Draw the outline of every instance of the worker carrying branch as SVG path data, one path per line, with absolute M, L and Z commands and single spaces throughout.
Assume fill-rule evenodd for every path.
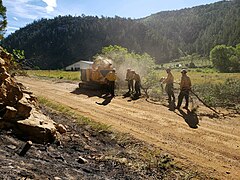
M 133 75 L 134 75 L 133 78 L 135 82 L 135 96 L 141 96 L 141 82 L 140 75 L 138 74 L 134 71 L 132 71 Z
M 180 109 L 180 107 L 182 103 L 184 97 L 185 97 L 186 103 L 184 107 L 182 108 L 188 109 L 189 101 L 189 93 L 191 90 L 191 86 L 192 86 L 190 78 L 187 75 L 187 71 L 188 70 L 184 69 L 181 71 L 182 75 L 180 85 L 180 92 L 178 98 L 178 103 L 176 109 Z

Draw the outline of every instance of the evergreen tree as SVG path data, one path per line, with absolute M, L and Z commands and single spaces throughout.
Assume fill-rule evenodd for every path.
M 25 57 L 30 61 L 33 67 L 37 66 L 43 69 L 60 69 L 80 60 L 92 60 L 92 56 L 100 52 L 102 48 L 111 45 L 116 45 L 125 47 L 130 51 L 140 54 L 147 53 L 156 60 L 158 64 L 171 61 L 171 60 L 178 59 L 182 56 L 189 55 L 196 53 L 204 57 L 209 57 L 210 52 L 216 45 L 223 44 L 234 47 L 240 43 L 240 4 L 238 0 L 232 1 L 222 1 L 207 5 L 205 5 L 174 11 L 167 11 L 154 14 L 145 18 L 133 20 L 129 18 L 121 18 L 117 16 L 113 18 L 107 17 L 87 16 L 83 15 L 78 17 L 66 16 L 59 16 L 52 19 L 43 19 L 35 21 L 32 23 L 10 35 L 3 41 L 3 45 L 9 50 L 14 49 L 23 49 L 25 53 Z M 236 58 L 232 58 L 230 62 L 236 62 Z
M 5 31 L 5 29 L 7 25 L 6 10 L 7 9 L 3 6 L 2 1 L 3 0 L 0 0 L 0 41 L 2 39 Z

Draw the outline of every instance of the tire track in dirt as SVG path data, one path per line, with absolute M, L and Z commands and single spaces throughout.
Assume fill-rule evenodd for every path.
M 91 118 L 96 121 L 110 125 L 115 129 L 119 131 L 132 134 L 137 138 L 156 145 L 165 151 L 173 155 L 175 159 L 189 166 L 196 168 L 205 173 L 221 179 L 238 179 L 240 176 L 240 136 L 240 123 L 239 117 L 221 120 L 205 118 L 204 116 L 200 122 L 200 125 L 196 130 L 189 127 L 180 114 L 169 111 L 167 107 L 149 103 L 142 99 L 135 101 L 128 102 L 128 98 L 116 97 L 107 106 L 98 105 L 97 103 L 105 100 L 96 96 L 90 97 L 83 94 L 77 94 L 71 93 L 77 88 L 77 84 L 65 83 L 58 83 L 50 81 L 22 77 L 18 77 L 19 81 L 30 88 L 37 96 L 42 96 L 70 107 L 81 114 Z

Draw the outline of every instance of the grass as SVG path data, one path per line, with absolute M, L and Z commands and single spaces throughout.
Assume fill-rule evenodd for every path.
M 235 109 L 238 112 L 240 112 L 239 110 L 240 100 L 240 81 L 235 79 L 229 79 L 222 83 L 216 84 L 212 84 L 206 83 L 208 84 L 199 85 L 194 87 L 195 92 L 197 92 L 208 104 L 212 106 L 227 107 Z
M 221 73 L 209 71 L 204 71 L 204 69 L 201 71 L 198 70 L 200 69 L 189 69 L 188 75 L 191 79 L 193 85 L 207 84 L 208 83 L 213 84 L 222 83 L 226 81 L 228 79 L 235 79 L 240 81 L 240 73 Z M 175 82 L 180 82 L 181 76 L 181 69 L 174 69 L 173 68 L 172 73 L 175 79 Z M 166 77 L 167 75 L 165 71 L 166 70 L 159 70 L 160 77 Z
M 55 70 L 28 70 L 26 71 L 29 76 L 43 77 L 54 78 L 60 79 L 71 80 L 76 81 L 80 79 L 80 72 L 78 71 L 71 71 Z
M 64 114 L 64 115 L 68 115 L 67 116 L 77 120 L 78 123 L 82 125 L 89 125 L 95 130 L 98 132 L 105 131 L 105 132 L 110 131 L 110 126 L 100 123 L 93 121 L 92 120 L 88 118 L 83 116 L 75 111 L 68 107 L 53 101 L 51 101 L 43 97 L 39 96 L 38 99 L 39 103 L 51 108 L 52 109 Z
M 209 68 L 213 66 L 211 60 L 210 62 L 209 58 L 203 57 L 198 56 L 200 55 L 194 54 L 192 55 L 188 55 L 179 59 L 175 60 L 175 61 L 163 64 L 159 69 L 161 69 L 161 67 L 165 68 L 169 67 L 173 69 L 172 71 L 176 81 L 180 81 L 181 74 L 180 72 L 182 68 L 190 69 L 188 74 L 190 77 L 194 86 L 194 84 L 198 85 L 210 83 L 211 84 L 223 83 L 228 79 L 233 79 L 240 80 L 240 73 L 221 73 L 217 72 L 217 70 L 213 68 Z M 188 68 L 191 62 L 197 67 L 195 68 Z M 161 74 L 165 77 L 166 75 L 165 71 L 161 70 Z M 181 64 L 181 67 L 178 67 L 179 64 Z
M 193 86 L 195 83 L 196 85 L 210 83 L 212 84 L 221 83 L 228 79 L 235 79 L 240 80 L 240 73 L 219 73 L 211 69 L 203 68 L 205 69 L 199 68 L 195 69 L 189 69 L 189 70 L 188 74 L 192 81 Z M 27 73 L 30 76 L 54 78 L 69 80 L 78 81 L 80 80 L 80 72 L 76 71 L 72 71 L 52 70 L 28 70 Z M 180 71 L 182 70 L 180 69 L 173 69 L 172 72 L 175 78 L 175 82 L 180 82 L 181 75 Z M 157 73 L 158 73 L 158 77 L 166 77 L 167 75 L 165 71 L 166 70 L 158 70 Z
M 180 64 L 182 68 L 186 68 L 188 66 L 189 68 L 190 63 L 195 63 L 193 64 L 197 67 L 212 67 L 213 65 L 211 61 L 210 62 L 209 58 L 203 57 L 201 57 L 197 55 L 187 55 L 189 56 L 182 57 L 171 62 L 163 64 L 164 69 L 165 68 L 168 67 L 174 68 L 178 67 L 179 63 Z
M 220 99 L 218 93 L 210 93 L 215 92 L 213 88 L 218 86 L 221 87 L 228 79 L 232 79 L 238 82 L 240 81 L 240 73 L 220 73 L 208 68 L 195 68 L 193 69 L 188 69 L 188 75 L 191 79 L 194 90 L 196 86 L 199 91 L 198 93 L 205 97 L 204 99 L 212 103 L 209 104 L 219 104 L 216 99 Z M 67 80 L 78 81 L 80 80 L 80 72 L 63 71 L 57 70 L 55 71 L 51 70 L 30 70 L 26 71 L 28 75 L 33 76 L 42 77 L 55 78 Z M 159 81 L 161 77 L 166 77 L 167 75 L 166 70 L 155 70 L 152 77 L 145 82 L 153 85 L 150 91 L 149 90 L 149 95 L 154 99 L 159 101 L 163 96 L 164 89 L 160 88 L 160 83 Z M 181 78 L 181 69 L 173 69 L 172 72 L 176 83 L 179 83 Z M 118 88 L 118 95 L 125 86 L 121 85 L 120 91 Z M 179 90 L 179 85 L 175 83 L 174 87 Z M 57 107 L 62 111 L 68 111 L 63 108 Z M 202 89 L 206 89 L 207 86 L 209 91 L 202 91 Z M 239 103 L 235 103 L 238 110 Z M 234 96 L 234 94 L 227 94 L 230 96 Z M 126 85 L 126 82 L 123 83 Z M 144 85 L 144 81 L 142 84 Z M 224 92 L 220 91 L 224 94 Z M 224 103 L 227 104 L 231 103 Z

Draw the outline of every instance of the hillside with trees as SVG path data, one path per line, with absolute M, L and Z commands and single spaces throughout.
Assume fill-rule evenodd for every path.
M 235 0 L 231 1 L 224 1 L 208 5 L 204 5 L 192 8 L 188 8 L 176 11 L 171 11 L 161 12 L 150 16 L 146 18 L 142 19 L 142 21 L 151 31 L 152 36 L 155 36 L 156 41 L 161 41 L 168 46 L 162 46 L 161 50 L 163 51 L 168 50 L 169 52 L 165 58 L 165 59 L 174 58 L 178 55 L 192 54 L 195 53 L 199 54 L 203 56 L 208 56 L 210 51 L 213 47 L 217 45 L 222 44 L 233 46 L 237 45 L 240 41 L 240 19 L 238 15 L 240 14 L 240 0 Z
M 25 51 L 26 63 L 30 68 L 53 69 L 60 69 L 80 60 L 91 60 L 94 55 L 100 52 L 102 48 L 111 45 L 118 45 L 140 54 L 146 53 L 155 58 L 157 63 L 162 63 L 188 55 L 195 53 L 201 56 L 209 56 L 211 49 L 218 45 L 236 46 L 240 41 L 240 17 L 237 15 L 240 14 L 240 0 L 234 0 L 232 1 L 223 1 L 207 5 L 205 5 L 173 11 L 165 11 L 140 19 L 129 19 L 118 17 L 113 18 L 107 17 L 87 16 L 83 15 L 78 17 L 66 16 L 59 16 L 52 19 L 42 19 L 34 22 L 8 36 L 2 43 L 8 50 L 15 49 L 20 49 Z

